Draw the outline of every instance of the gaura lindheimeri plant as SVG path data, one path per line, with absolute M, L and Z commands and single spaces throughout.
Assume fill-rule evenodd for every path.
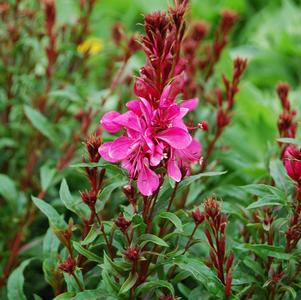
M 229 58 L 236 53 L 247 53 L 236 47 L 241 33 L 248 14 L 223 9 L 216 24 L 192 18 L 199 3 L 182 0 L 174 0 L 166 12 L 157 11 L 143 16 L 143 33 L 127 33 L 131 25 L 113 20 L 110 40 L 98 35 L 95 24 L 99 11 L 111 6 L 110 2 L 82 0 L 76 4 L 78 15 L 67 23 L 62 23 L 61 8 L 68 2 L 47 0 L 38 3 L 33 0 L 19 0 L 0 5 L 0 17 L 5 29 L 0 28 L 0 38 L 4 45 L 0 50 L 0 81 L 4 83 L 0 96 L 4 95 L 1 132 L 5 132 L 5 139 L 0 138 L 0 148 L 4 149 L 0 164 L 4 171 L 0 175 L 0 207 L 8 208 L 1 214 L 0 253 L 0 299 L 22 299 L 173 300 L 177 299 L 270 300 L 301 299 L 301 245 L 301 154 L 298 136 L 298 95 L 290 92 L 288 84 L 280 83 L 271 99 L 277 97 L 281 100 L 266 104 L 264 95 L 253 83 L 262 72 L 249 68 L 245 78 L 247 59 L 240 57 Z M 250 67 L 257 55 L 251 54 Z M 275 111 L 280 114 L 276 122 Z

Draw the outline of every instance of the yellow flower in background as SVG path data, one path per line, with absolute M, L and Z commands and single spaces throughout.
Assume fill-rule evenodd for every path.
M 103 42 L 101 39 L 95 38 L 89 38 L 77 46 L 77 51 L 82 54 L 87 54 L 92 56 L 97 54 L 102 51 L 103 47 L 104 47 Z

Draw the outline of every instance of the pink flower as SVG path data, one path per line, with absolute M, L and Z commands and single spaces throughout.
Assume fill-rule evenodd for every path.
M 165 160 L 167 161 L 167 174 L 178 182 L 183 178 L 180 169 L 185 163 L 199 160 L 200 154 L 200 147 L 199 143 L 192 139 L 184 122 L 183 118 L 190 109 L 194 108 L 196 99 L 188 100 L 179 105 L 173 103 L 169 105 L 170 99 L 168 98 L 169 88 L 168 86 L 162 94 L 160 98 L 160 104 L 157 109 L 153 109 L 149 102 L 143 98 L 127 102 L 128 111 L 123 114 L 112 112 L 106 113 L 102 118 L 101 123 L 106 130 L 110 132 L 115 132 L 123 128 L 126 130 L 126 134 L 118 138 L 112 142 L 104 143 L 99 149 L 100 155 L 105 159 L 111 162 L 121 162 L 123 168 L 127 170 L 131 179 L 137 179 L 138 188 L 142 194 L 148 196 L 158 189 L 159 183 L 159 177 L 152 168 L 157 166 Z
M 289 145 L 285 150 L 283 155 L 283 159 L 284 163 L 287 173 L 291 178 L 299 183 L 301 183 L 301 152 L 297 147 L 293 145 Z

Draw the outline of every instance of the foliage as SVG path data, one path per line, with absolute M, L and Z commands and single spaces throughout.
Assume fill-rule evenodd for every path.
M 297 299 L 301 298 L 300 251 L 301 225 L 301 144 L 298 133 L 300 40 L 301 6 L 294 0 L 274 1 L 203 0 L 178 1 L 168 7 L 167 1 L 125 0 L 98 1 L 42 0 L 10 0 L 0 4 L 0 119 L 0 153 L 0 299 L 193 299 Z M 177 157 L 180 179 L 166 167 L 175 149 L 165 141 L 160 163 L 147 166 L 158 180 L 150 192 L 139 188 L 136 164 L 132 174 L 125 166 L 126 158 L 109 162 L 99 149 L 119 136 L 131 135 L 129 121 L 120 132 L 108 130 L 109 126 L 121 127 L 116 120 L 103 118 L 106 113 L 113 110 L 123 114 L 128 110 L 127 101 L 141 97 L 154 106 L 167 87 L 176 90 L 173 103 L 180 105 L 188 99 L 199 98 L 199 103 L 185 115 L 185 130 L 202 145 L 202 158 L 183 162 Z M 168 54 L 157 69 L 155 55 L 145 46 L 148 29 L 154 39 Z M 155 10 L 165 11 L 169 15 L 166 35 L 147 26 L 147 17 L 154 19 L 155 29 L 159 22 Z M 155 83 L 159 97 L 147 98 L 153 92 L 148 83 Z M 153 78 L 144 76 L 142 65 L 149 71 L 155 69 Z M 151 133 L 159 145 L 161 128 Z M 144 88 L 139 91 L 137 85 L 139 79 Z M 147 45 L 155 45 L 150 37 Z M 149 152 L 140 154 L 149 158 Z M 289 81 L 290 86 L 279 81 Z

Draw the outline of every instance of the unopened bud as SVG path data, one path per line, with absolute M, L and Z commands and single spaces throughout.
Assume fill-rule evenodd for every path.
M 131 221 L 126 220 L 121 212 L 118 217 L 115 221 L 116 226 L 123 232 L 126 232 L 128 228 L 131 224 Z
M 196 209 L 196 210 L 192 212 L 192 216 L 196 225 L 197 225 L 201 224 L 204 220 L 204 217 L 203 212 L 202 214 L 199 208 Z
M 207 122 L 205 121 L 201 121 L 203 122 L 198 123 L 197 127 L 198 125 L 198 129 L 199 128 L 205 131 L 208 131 L 209 127 Z
M 124 253 L 125 256 L 128 260 L 133 261 L 137 261 L 139 257 L 139 255 L 140 249 L 138 247 L 132 246 L 134 247 L 128 247 Z
M 71 274 L 74 272 L 76 265 L 76 263 L 73 258 L 69 256 L 66 260 L 65 262 L 59 264 L 59 269 L 64 272 Z

